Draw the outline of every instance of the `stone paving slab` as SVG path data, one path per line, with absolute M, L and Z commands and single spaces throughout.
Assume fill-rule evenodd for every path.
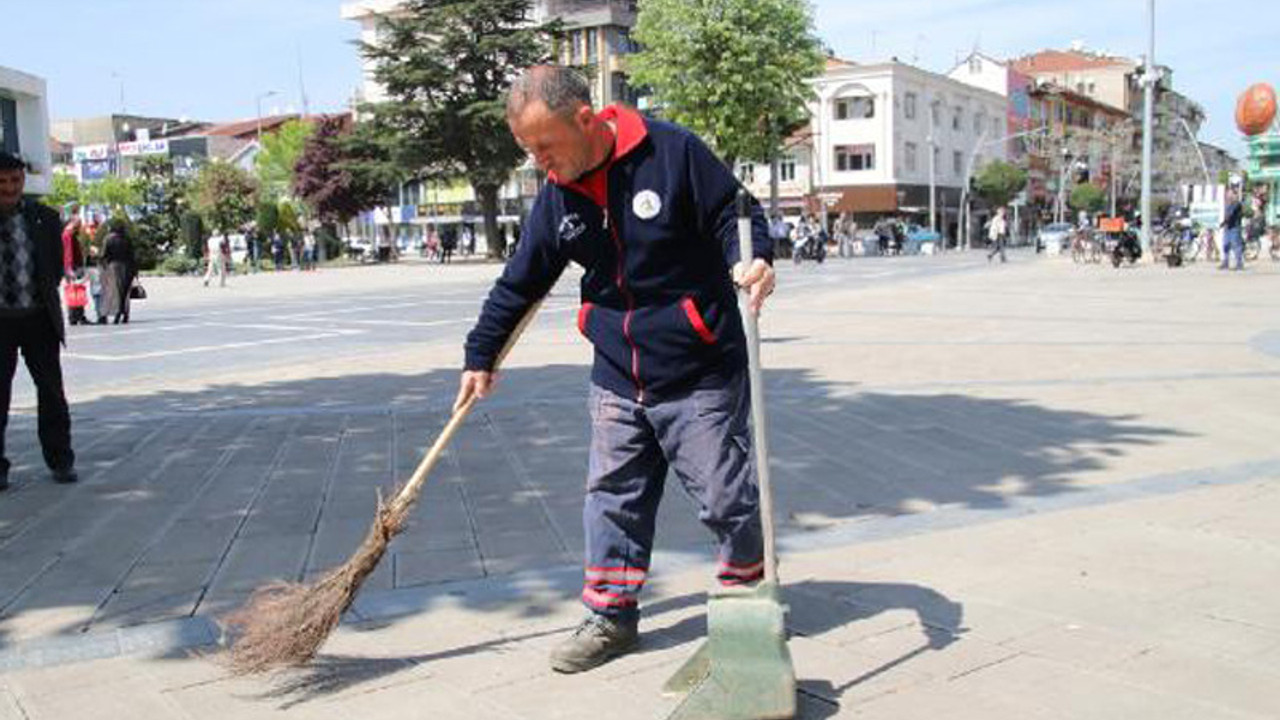
M 784 287 L 766 317 L 765 359 L 780 520 L 794 595 L 792 625 L 805 661 L 804 717 L 918 715 L 966 700 L 951 716 L 1098 717 L 1100 709 L 1070 693 L 1102 693 L 1123 716 L 1263 717 L 1280 653 L 1280 621 L 1274 609 L 1280 462 L 1274 443 L 1280 372 L 1267 340 L 1275 331 L 1278 266 L 1260 265 L 1231 280 L 1196 266 L 1181 274 L 1146 266 L 1118 274 L 1045 261 L 969 269 L 960 258 L 953 273 L 863 286 L 853 280 L 858 263 L 784 269 Z M 17 482 L 0 500 L 0 661 L 45 642 L 85 641 L 168 621 L 196 623 L 236 606 L 250 589 L 273 577 L 309 579 L 348 556 L 371 519 L 375 495 L 405 477 L 444 421 L 456 382 L 457 338 L 398 346 L 375 358 L 323 357 L 305 366 L 207 374 L 179 390 L 144 377 L 120 390 L 73 399 L 83 483 L 67 489 L 41 476 L 32 417 L 19 408 L 8 431 Z M 481 706 L 489 717 L 578 717 L 634 686 L 646 697 L 701 633 L 696 616 L 710 542 L 674 481 L 660 515 L 660 551 L 675 564 L 651 586 L 655 651 L 612 665 L 596 681 L 548 677 L 544 652 L 574 620 L 586 436 L 584 347 L 566 316 L 545 315 L 532 327 L 493 398 L 472 415 L 432 479 L 410 526 L 376 573 L 335 645 L 357 656 L 332 667 L 340 690 L 287 708 L 296 717 L 352 716 L 356 708 L 428 705 L 442 683 L 438 718 Z M 171 714 L 273 716 L 281 706 L 235 689 L 203 663 L 166 660 L 144 665 L 149 679 L 208 675 L 175 691 Z M 23 671 L 0 676 L 0 710 L 41 704 L 13 688 Z M 483 285 L 484 269 L 469 268 L 472 279 L 450 287 L 461 294 Z M 642 703 L 621 712 L 652 718 L 663 705 Z M 257 284 L 244 298 L 269 303 L 270 293 Z M 394 634 L 407 655 L 385 658 Z M 421 649 L 436 639 L 455 638 L 444 650 Z M 131 674 L 137 660 L 106 663 Z

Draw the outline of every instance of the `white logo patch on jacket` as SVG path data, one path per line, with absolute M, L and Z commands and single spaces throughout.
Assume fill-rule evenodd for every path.
M 637 194 L 633 200 L 633 211 L 636 216 L 642 220 L 651 220 L 661 212 L 662 206 L 661 200 L 657 193 L 651 190 L 644 190 Z
M 571 241 L 582 235 L 586 230 L 586 226 L 577 213 L 571 213 L 564 216 L 559 226 L 558 231 L 559 236 L 562 241 L 567 242 Z

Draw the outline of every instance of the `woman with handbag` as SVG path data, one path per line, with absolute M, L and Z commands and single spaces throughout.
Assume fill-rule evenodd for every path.
M 112 317 L 112 324 L 129 323 L 130 293 L 136 273 L 136 265 L 132 243 L 128 236 L 127 225 L 121 220 L 113 218 L 110 222 L 100 263 L 103 298 L 101 313 L 102 317 Z

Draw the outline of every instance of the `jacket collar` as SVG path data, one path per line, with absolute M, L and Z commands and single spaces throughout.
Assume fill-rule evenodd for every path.
M 572 182 L 564 182 L 553 173 L 549 173 L 548 178 L 554 184 L 577 190 L 582 191 L 591 176 L 604 171 L 636 149 L 647 138 L 647 128 L 644 118 L 636 110 L 616 104 L 602 109 L 597 115 L 598 119 L 612 124 L 616 134 L 612 155 L 606 161 L 590 174 Z

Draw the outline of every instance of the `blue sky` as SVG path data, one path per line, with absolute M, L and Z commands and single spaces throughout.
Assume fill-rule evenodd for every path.
M 223 120 L 253 117 L 256 95 L 274 90 L 281 94 L 263 101 L 264 111 L 300 109 L 298 58 L 313 111 L 343 108 L 359 80 L 355 24 L 341 19 L 336 0 L 6 0 L 7 18 L 19 21 L 0 46 L 0 64 L 38 74 L 49 80 L 51 112 L 57 118 L 102 114 L 119 110 L 122 81 L 126 109 L 135 113 Z M 943 73 L 975 46 L 999 58 L 1082 41 L 1090 48 L 1135 56 L 1144 52 L 1146 0 L 818 0 L 814 2 L 819 32 L 839 56 L 856 61 L 896 57 Z M 1280 86 L 1280 44 L 1273 39 L 1280 16 L 1275 0 L 1243 0 L 1218 6 L 1198 0 L 1157 0 L 1157 60 L 1174 68 L 1174 86 L 1203 104 L 1210 117 L 1201 138 L 1243 153 L 1232 119 L 1235 97 L 1250 83 L 1262 79 Z

